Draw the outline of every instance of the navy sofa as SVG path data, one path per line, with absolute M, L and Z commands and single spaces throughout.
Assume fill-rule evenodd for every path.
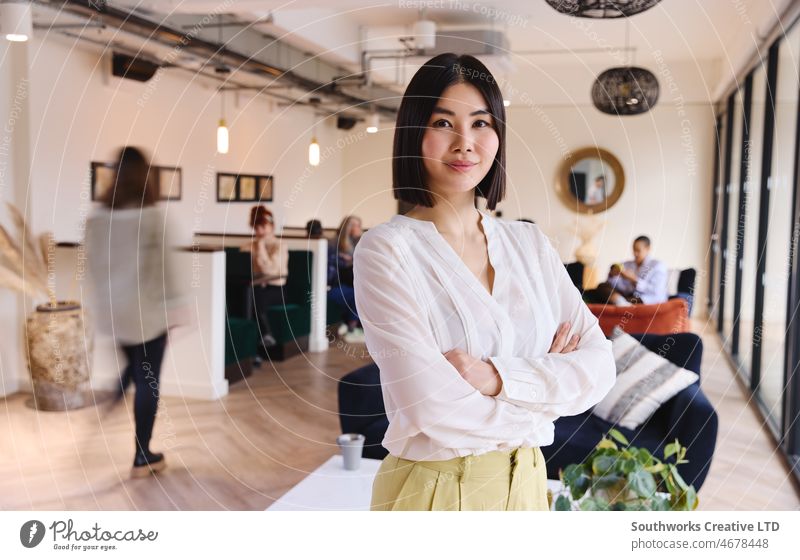
M 715 410 L 702 391 L 699 380 L 668 401 L 647 421 L 635 431 L 617 427 L 634 446 L 646 448 L 659 458 L 663 458 L 663 447 L 677 438 L 687 449 L 686 458 L 689 462 L 678 467 L 682 477 L 699 491 L 707 475 L 717 440 L 718 420 Z M 380 384 L 378 365 L 370 364 L 348 374 L 341 379 L 338 386 L 339 409 L 341 428 L 344 433 L 362 433 L 366 438 L 363 456 L 380 460 L 388 453 L 381 443 L 388 426 Z M 582 462 L 612 425 L 587 412 L 577 416 L 563 417 L 556 421 L 554 444 L 542 448 L 547 464 L 548 478 L 557 479 L 559 470 L 572 463 Z M 702 355 L 702 340 L 696 335 L 689 332 L 669 335 L 632 335 L 650 350 L 659 353 L 672 362 L 699 374 Z

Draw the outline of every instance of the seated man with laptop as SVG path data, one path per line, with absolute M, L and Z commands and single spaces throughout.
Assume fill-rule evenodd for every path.
M 611 266 L 607 281 L 599 285 L 593 290 L 587 290 L 584 294 L 584 299 L 589 303 L 606 303 L 625 306 L 637 303 L 652 304 L 665 302 L 668 298 L 667 290 L 668 270 L 664 263 L 649 256 L 651 245 L 650 239 L 646 236 L 639 236 L 634 240 L 633 247 L 634 260 L 625 261 L 622 265 L 616 264 Z

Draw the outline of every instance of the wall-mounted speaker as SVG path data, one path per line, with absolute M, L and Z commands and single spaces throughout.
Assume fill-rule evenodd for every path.
M 121 53 L 114 52 L 112 59 L 112 75 L 141 82 L 145 82 L 152 78 L 159 67 L 157 64 Z
M 337 128 L 345 130 L 349 130 L 353 128 L 357 122 L 356 118 L 344 116 L 337 116 Z

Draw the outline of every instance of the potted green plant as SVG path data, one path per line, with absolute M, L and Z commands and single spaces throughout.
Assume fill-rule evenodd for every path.
M 10 232 L 0 224 L 0 288 L 13 289 L 40 302 L 28 316 L 25 329 L 26 355 L 31 376 L 35 406 L 42 410 L 66 410 L 82 407 L 90 403 L 90 367 L 93 351 L 93 339 L 85 328 L 85 320 L 80 303 L 72 301 L 57 301 L 55 294 L 55 246 L 51 233 L 44 233 L 35 241 L 28 230 L 23 216 L 13 205 L 7 204 L 13 227 Z
M 597 511 L 643 510 L 662 511 L 691 511 L 698 507 L 697 491 L 685 482 L 678 472 L 677 466 L 689 462 L 685 459 L 686 449 L 677 440 L 665 446 L 663 462 L 652 455 L 647 449 L 631 447 L 623 434 L 613 428 L 601 440 L 585 462 L 568 466 L 558 474 L 564 489 L 555 500 L 556 511 L 582 510 Z

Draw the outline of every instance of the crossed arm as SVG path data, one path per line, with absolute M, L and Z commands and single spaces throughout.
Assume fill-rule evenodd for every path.
M 439 351 L 427 318 L 427 309 L 416 297 L 412 278 L 390 239 L 368 233 L 359 241 L 354 257 L 354 272 L 356 304 L 363 324 L 368 351 L 380 369 L 382 388 L 387 398 L 387 414 L 402 411 L 404 422 L 443 446 L 480 449 L 498 437 L 517 438 L 520 428 L 560 416 L 579 414 L 601 400 L 612 386 L 616 375 L 609 342 L 586 307 L 554 250 L 537 228 L 534 233 L 541 236 L 536 245 L 543 248 L 540 257 L 548 263 L 541 266 L 557 285 L 561 324 L 546 355 L 535 357 L 492 357 L 483 361 L 460 350 Z

